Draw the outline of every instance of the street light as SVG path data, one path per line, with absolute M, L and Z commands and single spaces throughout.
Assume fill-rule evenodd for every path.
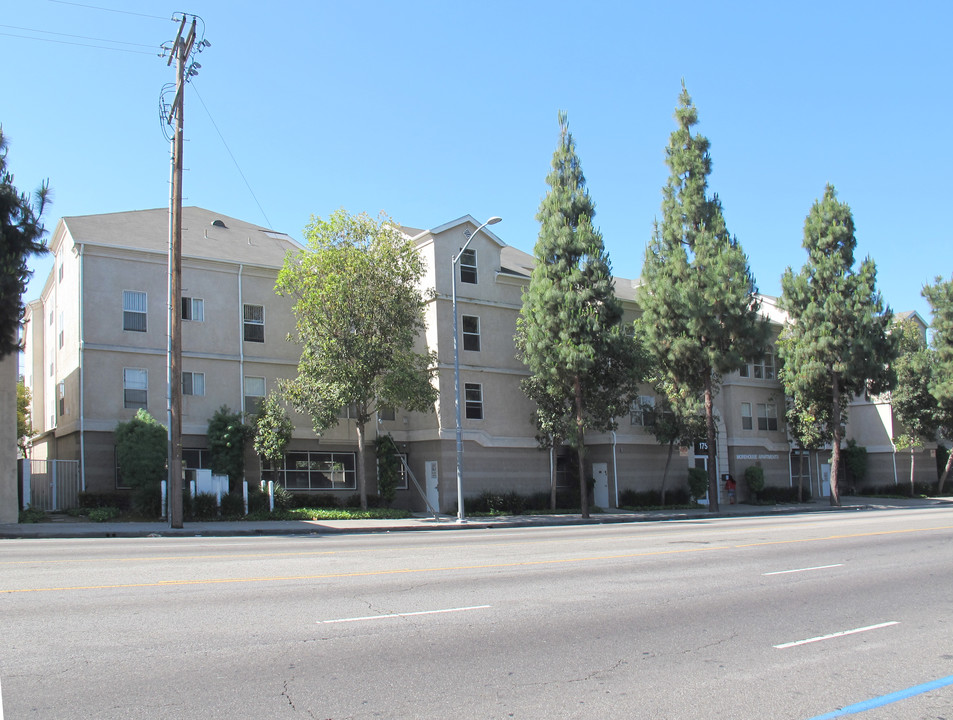
M 456 433 L 456 470 L 457 502 L 458 508 L 457 523 L 465 523 L 465 518 L 462 488 L 462 462 L 463 452 L 461 418 L 461 406 L 459 372 L 458 327 L 456 285 L 456 270 L 458 262 L 472 240 L 483 228 L 500 222 L 502 218 L 493 216 L 477 228 L 469 237 L 457 254 L 452 257 L 451 264 L 453 323 L 454 377 Z

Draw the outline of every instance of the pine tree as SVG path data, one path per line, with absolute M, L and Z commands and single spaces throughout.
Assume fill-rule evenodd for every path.
M 849 402 L 853 396 L 865 392 L 874 394 L 889 390 L 893 384 L 891 364 L 895 354 L 894 341 L 888 333 L 892 315 L 876 289 L 876 266 L 869 257 L 854 270 L 855 230 L 850 206 L 837 200 L 835 189 L 828 184 L 822 201 L 816 201 L 805 221 L 803 245 L 808 254 L 808 261 L 796 276 L 790 267 L 783 274 L 781 306 L 789 315 L 790 321 L 784 328 L 778 349 L 783 365 L 781 379 L 787 395 L 806 406 L 814 406 L 824 440 L 831 443 L 831 505 L 840 505 L 837 481 L 841 466 L 841 449 Z
M 728 233 L 719 196 L 707 194 L 711 162 L 708 139 L 691 131 L 698 121 L 697 112 L 683 82 L 675 117 L 678 127 L 671 135 L 665 158 L 672 174 L 663 190 L 662 223 L 657 223 L 644 260 L 640 297 L 647 344 L 651 347 L 667 385 L 672 389 L 674 399 L 691 395 L 703 397 L 708 449 L 709 508 L 718 511 L 716 461 L 716 430 L 713 401 L 723 375 L 740 368 L 747 358 L 762 354 L 769 327 L 760 315 L 755 283 L 739 241 Z
M 932 344 L 935 355 L 934 373 L 929 389 L 937 404 L 937 423 L 942 434 L 948 438 L 953 437 L 953 278 L 946 282 L 937 276 L 934 285 L 924 287 L 923 294 L 930 303 L 933 317 L 931 327 L 933 331 Z M 938 494 L 943 492 L 944 485 L 953 467 L 953 452 L 951 452 L 938 484 Z
M 566 115 L 559 113 L 560 138 L 547 179 L 550 189 L 536 214 L 541 227 L 534 252 L 536 261 L 518 321 L 516 342 L 519 355 L 532 375 L 522 386 L 529 397 L 537 402 L 537 424 L 542 434 L 561 435 L 577 452 L 582 517 L 589 517 L 588 494 L 584 461 L 586 430 L 608 430 L 616 427 L 614 418 L 625 413 L 642 377 L 642 360 L 636 341 L 624 332 L 621 306 L 615 295 L 609 260 L 600 232 L 592 224 L 595 208 L 588 192 Z
M 930 391 L 934 373 L 935 355 L 927 345 L 919 326 L 909 320 L 895 325 L 891 332 L 898 338 L 898 355 L 895 365 L 897 384 L 891 395 L 891 406 L 905 432 L 893 436 L 895 448 L 910 451 L 910 497 L 915 495 L 915 450 L 934 438 L 937 431 L 938 415 L 937 403 Z

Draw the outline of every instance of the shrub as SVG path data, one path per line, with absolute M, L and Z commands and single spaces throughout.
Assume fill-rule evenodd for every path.
M 708 472 L 703 468 L 697 468 L 693 467 L 688 469 L 688 479 L 689 491 L 693 500 L 698 501 L 705 497 L 709 488 L 709 483 Z
M 384 506 L 389 507 L 395 498 L 397 486 L 401 476 L 402 467 L 397 452 L 396 446 L 390 434 L 377 438 L 374 444 L 377 463 L 377 478 L 378 492 Z
M 166 475 L 166 464 L 168 448 L 167 429 L 141 407 L 130 422 L 120 422 L 115 429 L 115 437 L 117 456 L 122 480 L 132 488 L 132 500 L 133 508 L 142 515 L 159 516 L 161 503 L 160 482 Z
M 620 491 L 619 502 L 621 506 L 633 508 L 649 508 L 662 507 L 659 501 L 660 497 L 658 490 L 642 491 L 628 489 Z M 688 492 L 685 488 L 666 489 L 666 503 L 664 507 L 684 505 L 689 505 L 691 499 Z
M 218 518 L 218 508 L 216 496 L 211 493 L 199 493 L 193 498 L 192 505 L 192 513 L 194 519 L 203 520 L 208 520 Z
M 249 516 L 260 513 L 268 514 L 269 510 L 269 502 L 267 493 L 255 488 L 249 487 L 248 506 Z
M 337 496 L 329 493 L 296 493 L 292 495 L 293 508 L 307 508 L 330 509 L 335 509 L 339 507 Z
M 850 439 L 847 444 L 847 447 L 843 449 L 842 454 L 847 481 L 851 489 L 855 489 L 858 485 L 862 484 L 866 475 L 867 465 L 867 449 L 862 446 L 858 446 L 854 439 Z
M 275 510 L 286 510 L 292 508 L 294 505 L 294 495 L 283 486 L 275 483 L 273 487 L 274 505 Z
M 794 487 L 765 486 L 759 493 L 758 497 L 761 502 L 776 503 L 798 503 L 798 490 L 796 486 Z M 810 489 L 805 486 L 803 490 L 803 498 L 804 502 L 809 502 L 811 498 Z
M 101 523 L 114 519 L 120 515 L 120 509 L 113 507 L 98 507 L 89 510 L 88 516 L 91 521 Z
M 131 507 L 129 494 L 120 492 L 104 493 L 80 492 L 78 498 L 80 508 L 90 508 L 113 507 L 123 510 L 127 510 Z
M 526 498 L 515 491 L 501 492 L 483 491 L 480 495 L 467 501 L 467 507 L 470 512 L 474 513 L 520 515 L 524 511 Z
M 31 524 L 38 523 L 46 519 L 46 513 L 42 510 L 31 507 L 19 512 L 18 522 L 22 524 Z
M 345 498 L 342 504 L 343 508 L 356 509 L 361 509 L 360 493 L 355 493 Z M 369 509 L 374 508 L 383 508 L 380 496 L 372 494 L 367 494 L 367 506 Z
M 744 479 L 749 489 L 754 495 L 755 499 L 759 499 L 759 495 L 765 486 L 764 475 L 764 471 L 761 466 L 755 465 L 746 468 L 744 472 Z
M 244 517 L 245 513 L 244 502 L 244 498 L 242 494 L 236 493 L 228 493 L 221 498 L 221 516 L 229 518 L 237 518 Z

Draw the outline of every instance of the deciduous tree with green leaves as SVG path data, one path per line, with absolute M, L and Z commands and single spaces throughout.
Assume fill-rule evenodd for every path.
M 532 375 L 522 386 L 529 397 L 537 403 L 537 424 L 541 434 L 563 438 L 577 451 L 582 516 L 589 517 L 588 494 L 585 469 L 585 431 L 614 429 L 616 417 L 627 413 L 631 398 L 636 396 L 645 366 L 638 344 L 623 328 L 621 303 L 616 299 L 609 260 L 600 232 L 592 224 L 595 208 L 588 191 L 566 114 L 559 112 L 560 137 L 546 181 L 550 188 L 536 215 L 541 227 L 534 251 L 535 264 L 517 323 L 516 350 Z
M 33 255 L 48 252 L 43 239 L 45 230 L 40 219 L 50 198 L 48 182 L 44 182 L 31 199 L 27 194 L 19 192 L 14 185 L 14 176 L 7 169 L 7 141 L 0 126 L 0 359 L 19 350 L 18 328 L 24 313 L 22 295 L 32 273 L 28 266 L 28 260 Z
M 933 381 L 935 359 L 934 354 L 927 344 L 919 326 L 912 321 L 904 321 L 894 326 L 892 333 L 897 338 L 898 354 L 895 366 L 897 383 L 891 394 L 891 405 L 896 416 L 902 426 L 903 432 L 894 435 L 893 440 L 896 449 L 910 451 L 910 496 L 915 495 L 915 466 L 916 450 L 935 438 L 938 428 L 938 403 L 930 392 L 930 386 Z
M 228 407 L 223 405 L 210 417 L 207 432 L 210 453 L 211 469 L 217 475 L 227 475 L 229 479 L 229 492 L 239 492 L 245 469 L 245 459 L 244 454 L 246 440 L 252 435 L 252 428 L 244 423 L 241 413 L 231 411 Z
M 778 349 L 784 368 L 781 378 L 787 395 L 813 409 L 824 441 L 831 443 L 831 505 L 840 505 L 838 479 L 841 469 L 841 450 L 850 399 L 860 393 L 878 394 L 893 387 L 894 341 L 888 332 L 892 316 L 876 288 L 876 265 L 869 257 L 855 269 L 855 227 L 849 205 L 838 201 L 834 187 L 828 184 L 822 200 L 815 202 L 805 221 L 803 246 L 808 254 L 808 261 L 797 275 L 789 266 L 782 278 L 781 307 L 788 313 L 790 321 L 783 330 Z
M 286 413 L 279 396 L 275 393 L 269 393 L 262 402 L 259 412 L 255 420 L 255 429 L 254 446 L 256 453 L 269 461 L 274 469 L 282 467 L 286 449 L 292 438 L 294 430 L 294 424 Z
M 325 221 L 315 216 L 305 230 L 307 248 L 287 257 L 276 284 L 277 293 L 292 297 L 296 324 L 294 339 L 302 348 L 296 378 L 281 385 L 283 393 L 297 411 L 308 413 L 318 434 L 338 423 L 340 411 L 349 407 L 357 428 L 357 480 L 362 509 L 367 507 L 368 476 L 365 459 L 365 429 L 379 407 L 398 407 L 413 411 L 433 411 L 438 393 L 431 381 L 437 364 L 434 354 L 415 352 L 415 343 L 425 328 L 424 311 L 425 297 L 419 286 L 426 269 L 417 249 L 393 221 L 382 215 L 377 221 L 365 214 L 351 215 L 340 209 Z
M 953 276 L 948 282 L 937 276 L 934 284 L 924 287 L 923 294 L 931 305 L 932 319 L 932 345 L 935 355 L 934 373 L 929 389 L 937 403 L 937 423 L 943 436 L 947 438 L 953 438 Z M 953 452 L 951 452 L 938 484 L 938 493 L 941 493 L 953 467 Z
M 31 395 L 29 388 L 26 387 L 22 379 L 17 382 L 17 444 L 21 457 L 26 457 L 28 442 L 34 433 L 30 411 Z
M 712 168 L 708 139 L 693 131 L 699 116 L 683 82 L 675 117 L 678 127 L 671 135 L 665 158 L 671 173 L 663 190 L 662 221 L 657 223 L 646 252 L 639 298 L 646 330 L 645 341 L 654 354 L 666 383 L 679 396 L 693 395 L 703 397 L 708 451 L 709 509 L 718 511 L 718 487 L 716 467 L 716 422 L 713 403 L 723 375 L 739 369 L 748 358 L 763 354 L 769 328 L 761 316 L 754 279 L 739 241 L 728 232 L 718 194 L 708 195 L 708 178 Z
M 162 425 L 144 409 L 140 408 L 132 420 L 118 423 L 115 432 L 116 451 L 120 474 L 124 483 L 132 488 L 132 499 L 134 508 L 142 514 L 154 516 L 159 514 L 161 501 L 160 484 L 167 474 L 168 436 L 166 427 Z

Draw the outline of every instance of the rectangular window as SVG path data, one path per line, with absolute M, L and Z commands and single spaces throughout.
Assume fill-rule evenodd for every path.
M 408 490 L 408 478 L 405 464 L 407 460 L 407 455 L 403 453 L 398 453 L 395 458 L 398 463 L 398 470 L 399 474 L 395 489 L 400 490 Z M 379 463 L 378 465 L 378 478 L 379 476 Z
M 147 408 L 148 374 L 147 369 L 135 368 L 123 368 L 123 375 L 124 403 L 124 408 Z
M 289 490 L 356 490 L 355 453 L 323 452 L 288 452 L 285 457 L 285 466 L 274 469 L 266 459 L 262 463 L 262 480 L 273 480 Z
M 764 356 L 751 363 L 754 379 L 774 380 L 776 376 L 775 355 L 773 349 L 769 349 Z M 747 375 L 742 375 L 742 377 L 747 377 Z
M 260 305 L 253 305 L 245 304 L 243 312 L 244 320 L 244 340 L 248 342 L 255 342 L 264 343 L 265 333 L 264 307 Z
M 463 315 L 462 318 L 463 344 L 463 349 L 471 351 L 480 351 L 480 322 L 479 317 L 475 316 Z
M 639 399 L 633 401 L 630 407 L 630 423 L 633 425 L 639 425 L 645 427 L 650 427 L 655 425 L 655 404 L 656 398 L 653 396 L 639 396 Z
M 61 350 L 64 346 L 65 336 L 65 332 L 64 313 L 61 311 L 59 314 L 59 326 L 58 345 Z
M 147 295 L 145 292 L 133 291 L 123 291 L 123 331 L 147 332 Z
M 799 482 L 803 481 L 803 486 L 810 491 L 811 485 L 810 458 L 810 451 L 802 450 L 791 450 L 791 463 L 792 485 L 796 487 Z
M 183 468 L 192 469 L 211 469 L 211 451 L 207 449 L 195 448 L 182 448 L 182 462 Z
M 186 372 L 182 372 L 182 394 L 186 395 L 205 396 L 205 380 L 204 373 Z
M 59 415 L 61 416 L 65 415 L 65 382 L 60 382 L 57 387 L 58 393 L 59 411 Z
M 254 377 L 246 376 L 244 379 L 244 412 L 251 414 L 257 414 L 266 393 L 265 381 L 265 377 Z
M 58 269 L 58 281 L 62 283 L 64 276 L 64 266 L 62 262 L 60 262 Z
M 775 403 L 762 403 L 757 405 L 758 417 L 758 426 L 759 430 L 765 430 L 774 431 L 778 430 L 778 426 L 777 409 Z
M 396 413 L 395 408 L 383 406 L 379 406 L 377 410 L 378 419 L 381 421 L 390 421 L 392 422 L 396 420 Z
M 743 402 L 741 405 L 741 409 L 742 429 L 747 430 L 753 429 L 753 423 L 751 402 Z
M 199 298 L 182 297 L 182 319 L 195 322 L 204 322 L 204 300 Z
M 745 378 L 750 377 L 750 363 L 745 363 L 739 370 L 739 376 Z
M 467 249 L 462 252 L 459 259 L 460 273 L 460 281 L 464 283 L 477 284 L 478 280 L 477 269 L 477 260 L 476 251 L 472 249 Z
M 477 383 L 465 383 L 465 418 L 481 420 L 484 418 L 483 400 L 482 385 Z

